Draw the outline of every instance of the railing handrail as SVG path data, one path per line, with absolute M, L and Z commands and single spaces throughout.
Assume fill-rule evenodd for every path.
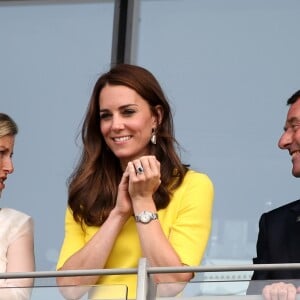
M 146 267 L 146 271 L 148 274 L 165 273 L 206 272 L 246 271 L 263 270 L 271 270 L 296 269 L 300 269 L 300 263 L 283 263 L 279 264 L 246 264 L 230 265 L 198 266 L 165 267 Z M 22 272 L 10 272 L 0 273 L 0 279 L 15 278 L 36 278 L 59 277 L 81 276 L 102 275 L 111 275 L 134 274 L 138 274 L 138 268 L 116 268 L 112 269 L 96 269 L 76 270 L 54 271 L 44 271 Z
M 198 266 L 190 267 L 192 266 L 170 267 L 149 267 L 146 258 L 141 258 L 139 262 L 138 268 L 124 268 L 104 269 L 82 270 L 49 271 L 19 272 L 14 272 L 0 273 L 0 279 L 27 278 L 48 278 L 76 276 L 107 275 L 114 275 L 137 274 L 137 300 L 151 300 L 156 299 L 155 292 L 155 286 L 152 281 L 151 274 L 160 273 L 165 273 L 206 272 L 217 272 L 244 271 L 284 269 L 300 269 L 300 263 L 269 264 L 248 264 L 228 265 Z M 262 299 L 261 295 L 257 295 L 253 300 L 260 300 Z M 194 299 L 202 299 L 203 297 L 197 297 Z M 188 297 L 182 299 L 192 299 Z M 208 298 L 203 298 L 209 300 L 210 295 Z M 244 298 L 235 298 L 238 299 L 246 299 Z M 226 295 L 223 299 L 227 299 Z M 246 296 L 248 300 L 250 296 Z M 296 298 L 300 300 L 300 296 Z
M 0 279 L 6 279 L 11 278 L 9 279 L 18 278 L 39 278 L 62 277 L 80 276 L 103 275 L 116 275 L 133 274 L 137 274 L 138 270 L 137 268 L 118 268 L 113 269 L 100 269 L 78 270 L 55 271 L 43 271 L 21 272 L 12 272 L 0 273 Z
M 246 264 L 230 265 L 198 266 L 193 267 L 189 266 L 175 267 L 148 267 L 147 270 L 148 274 L 163 273 L 174 273 L 197 272 L 219 272 L 242 271 L 266 270 L 270 270 L 300 269 L 300 263 L 280 263 L 276 264 Z

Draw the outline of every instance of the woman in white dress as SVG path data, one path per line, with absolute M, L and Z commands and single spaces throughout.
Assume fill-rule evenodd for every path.
M 23 213 L 13 209 L 7 208 L 0 208 L 0 273 L 11 272 L 30 272 L 35 270 L 33 227 L 33 222 L 31 217 Z M 5 185 L 4 183 L 7 178 L 14 170 L 12 159 L 15 137 L 18 131 L 18 127 L 12 118 L 3 113 L 0 113 L 0 197 Z M 21 300 L 29 299 L 31 294 L 31 288 L 33 285 L 33 278 L 19 278 L 17 279 L 0 279 L 0 299 L 12 300 L 16 299 Z

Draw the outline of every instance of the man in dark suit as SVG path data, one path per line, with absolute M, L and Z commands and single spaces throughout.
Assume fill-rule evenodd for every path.
M 257 264 L 288 263 L 300 263 L 300 199 L 265 213 L 261 217 L 259 223 L 259 231 L 257 243 L 257 257 L 253 259 L 253 263 Z M 295 299 L 297 289 L 294 284 L 279 282 L 263 286 L 254 280 L 290 280 L 295 283 L 292 279 L 300 279 L 300 269 L 298 270 L 282 270 L 254 271 L 250 284 L 246 294 L 256 294 L 260 292 L 259 289 L 263 289 L 263 295 L 265 299 Z M 290 106 L 288 111 L 283 133 L 279 140 L 278 145 L 282 150 L 288 150 L 292 161 L 292 174 L 296 177 L 300 177 L 300 89 L 288 99 L 287 104 Z

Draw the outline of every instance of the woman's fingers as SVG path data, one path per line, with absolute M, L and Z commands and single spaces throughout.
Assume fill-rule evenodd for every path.
M 157 160 L 155 156 L 144 156 L 140 158 L 133 161 L 132 162 L 133 164 L 137 175 L 153 176 L 160 176 L 160 164 L 158 160 Z

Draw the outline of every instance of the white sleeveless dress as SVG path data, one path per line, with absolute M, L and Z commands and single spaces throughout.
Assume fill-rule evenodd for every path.
M 29 234 L 33 236 L 33 222 L 31 217 L 19 211 L 9 208 L 1 208 L 0 211 L 0 273 L 6 272 L 7 258 L 7 251 L 9 247 L 14 241 L 20 237 L 25 234 Z M 0 279 L 0 299 L 29 299 L 31 293 L 30 289 L 13 288 L 9 288 L 1 289 L 1 287 L 8 287 L 19 286 L 16 281 L 17 279 L 12 280 Z

